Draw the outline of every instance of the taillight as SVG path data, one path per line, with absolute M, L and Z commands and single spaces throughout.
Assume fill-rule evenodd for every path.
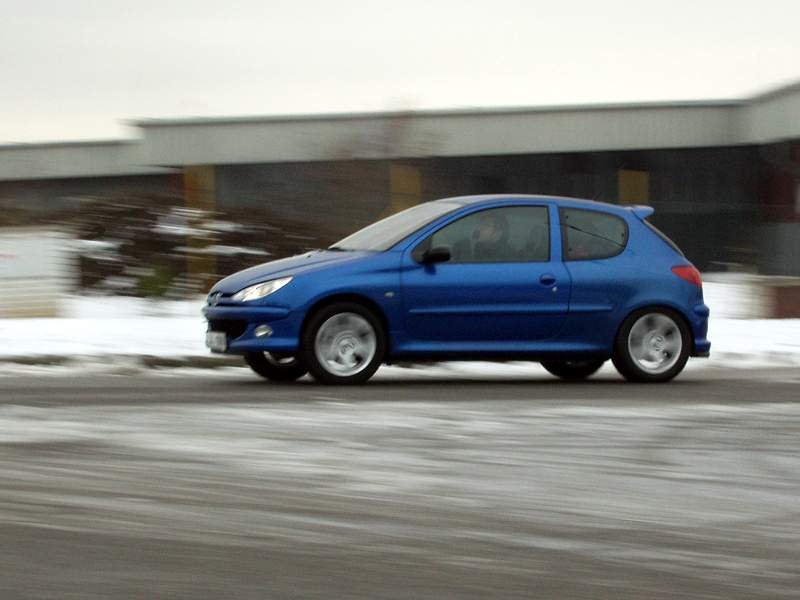
M 673 266 L 672 268 L 672 272 L 679 277 L 699 287 L 702 287 L 702 281 L 700 273 L 694 266 L 689 265 Z

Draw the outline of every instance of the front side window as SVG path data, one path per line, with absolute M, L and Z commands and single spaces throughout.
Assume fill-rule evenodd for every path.
M 592 260 L 612 257 L 621 253 L 626 247 L 628 235 L 628 228 L 626 222 L 621 218 L 611 214 L 593 210 L 564 208 L 560 210 L 560 217 L 565 260 Z
M 513 206 L 485 210 L 470 214 L 446 226 L 435 233 L 424 242 L 426 248 L 445 246 L 449 248 L 451 255 L 450 263 L 535 262 L 549 261 L 550 236 L 548 210 L 546 206 Z

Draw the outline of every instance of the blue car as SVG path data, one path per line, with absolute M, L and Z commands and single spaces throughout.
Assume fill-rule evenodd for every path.
M 568 198 L 521 195 L 492 195 L 451 198 L 423 203 L 368 226 L 327 249 L 270 262 L 235 273 L 215 284 L 203 312 L 208 320 L 207 345 L 213 352 L 241 354 L 256 373 L 272 381 L 291 381 L 309 373 L 319 382 L 335 384 L 363 383 L 383 364 L 395 361 L 490 360 L 534 360 L 562 379 L 579 380 L 594 374 L 608 358 L 628 381 L 665 382 L 680 374 L 690 356 L 707 357 L 711 348 L 707 336 L 709 308 L 704 304 L 700 274 L 673 242 L 647 221 L 654 209 L 643 206 L 622 206 Z

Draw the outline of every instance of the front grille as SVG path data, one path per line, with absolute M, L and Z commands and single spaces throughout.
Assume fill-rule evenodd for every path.
M 247 327 L 247 321 L 234 319 L 213 319 L 208 322 L 209 326 L 209 330 L 226 332 L 224 333 L 231 338 L 237 338 L 244 334 Z
M 232 294 L 224 294 L 221 292 L 215 292 L 208 295 L 206 299 L 206 304 L 209 306 L 215 306 L 219 304 L 226 304 L 231 302 Z

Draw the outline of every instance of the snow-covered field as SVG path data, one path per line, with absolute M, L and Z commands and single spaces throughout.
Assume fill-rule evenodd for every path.
M 63 318 L 41 319 L 0 319 L 0 359 L 13 357 L 60 356 L 88 362 L 107 361 L 111 355 L 118 356 L 195 357 L 208 355 L 204 342 L 205 323 L 201 313 L 203 298 L 192 301 L 157 301 L 125 297 L 72 297 L 65 300 L 65 309 Z M 751 297 L 748 287 L 734 282 L 707 282 L 704 287 L 706 302 L 712 309 L 709 338 L 712 342 L 712 358 L 708 361 L 692 361 L 697 365 L 741 366 L 800 365 L 800 319 L 787 320 L 736 318 L 753 313 L 755 299 Z M 495 372 L 503 377 L 517 372 L 529 372 L 530 364 L 483 365 L 450 363 L 445 372 L 471 371 Z
M 98 296 L 94 297 L 71 297 L 65 300 L 64 316 L 60 318 L 14 319 L 0 320 L 0 357 L 44 355 L 51 356 L 87 356 L 124 355 L 180 356 L 208 355 L 204 345 L 205 321 L 201 313 L 203 302 L 200 298 L 194 301 L 156 301 L 130 297 Z

